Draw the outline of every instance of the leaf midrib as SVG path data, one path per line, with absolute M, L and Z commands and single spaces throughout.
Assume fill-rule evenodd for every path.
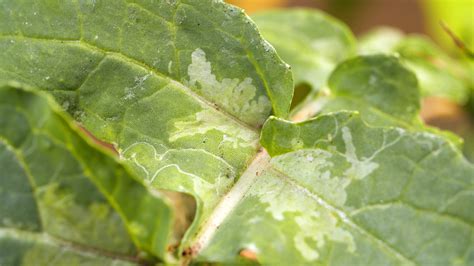
M 313 199 L 323 207 L 328 209 L 336 213 L 340 221 L 355 229 L 372 240 L 394 257 L 408 265 L 418 265 L 408 258 L 399 251 L 372 233 L 363 228 L 348 218 L 348 214 L 332 205 L 316 194 L 310 191 L 296 182 L 292 180 L 289 176 L 272 166 L 270 162 L 271 158 L 267 151 L 262 147 L 249 166 L 227 194 L 223 197 L 193 241 L 190 248 L 192 258 L 184 258 L 183 264 L 188 266 L 192 259 L 196 258 L 200 251 L 204 249 L 218 229 L 222 223 L 245 196 L 247 192 L 255 183 L 259 176 L 260 170 L 271 171 L 279 177 L 303 192 Z M 300 108 L 303 110 L 310 105 L 309 104 Z M 305 120 L 310 117 L 306 117 L 302 120 Z M 261 161 L 262 165 L 258 165 Z
M 270 157 L 265 149 L 261 148 L 249 165 L 229 191 L 224 195 L 214 209 L 212 213 L 198 232 L 192 242 L 191 251 L 192 249 L 192 256 L 195 256 L 211 241 L 212 237 L 222 223 L 233 210 L 240 202 L 250 188 L 254 185 L 259 173 L 267 167 Z
M 376 243 L 395 258 L 407 265 L 416 265 L 416 263 L 409 259 L 399 251 L 380 238 L 360 226 L 350 219 L 348 214 L 332 205 L 316 194 L 310 191 L 293 180 L 288 176 L 274 167 L 270 163 L 270 157 L 265 149 L 262 148 L 252 163 L 247 169 L 238 181 L 226 195 L 222 199 L 201 230 L 195 240 L 191 249 L 195 258 L 200 251 L 206 247 L 222 223 L 246 195 L 247 191 L 252 187 L 259 176 L 260 171 L 255 169 L 261 169 L 265 171 L 270 171 L 283 180 L 306 194 L 320 205 L 336 214 L 340 221 L 353 228 Z M 262 163 L 261 166 L 257 164 Z

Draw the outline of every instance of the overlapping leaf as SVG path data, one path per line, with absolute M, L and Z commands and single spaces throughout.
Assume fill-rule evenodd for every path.
M 164 259 L 167 248 L 170 243 L 172 222 L 172 211 L 161 195 L 151 193 L 113 158 L 89 143 L 53 101 L 40 94 L 7 85 L 0 87 L 0 259 L 0 265 L 99 265 L 116 263 L 125 264 L 138 262 L 139 250 Z
M 429 131 L 443 136 L 458 146 L 462 146 L 462 141 L 459 137 L 452 133 L 423 125 L 419 117 L 421 97 L 416 76 L 402 64 L 398 57 L 380 54 L 375 55 L 361 56 L 341 62 L 328 79 L 328 88 L 318 95 L 308 97 L 305 102 L 293 110 L 294 114 L 294 120 L 299 121 L 306 117 L 312 117 L 316 115 L 346 110 L 359 112 L 363 120 L 373 126 L 394 126 L 412 130 Z
M 419 123 L 418 115 L 420 108 L 420 94 L 416 78 L 411 72 L 401 65 L 398 59 L 392 56 L 378 55 L 357 57 L 346 61 L 339 65 L 331 75 L 328 82 L 328 86 L 330 92 L 328 97 L 321 97 L 320 101 L 325 101 L 321 108 L 323 113 L 331 112 L 341 110 L 350 110 L 359 111 L 362 115 L 364 120 L 374 125 L 394 125 L 401 126 Z
M 306 117 L 312 117 L 318 114 L 346 110 L 360 112 L 364 120 L 372 125 L 410 127 L 414 125 L 421 125 L 418 115 L 420 110 L 420 92 L 415 75 L 403 66 L 397 58 L 393 56 L 378 54 L 380 55 L 361 56 L 350 59 L 339 64 L 328 79 L 328 87 L 318 95 L 307 98 L 304 104 L 298 107 L 293 111 L 295 120 L 300 120 Z

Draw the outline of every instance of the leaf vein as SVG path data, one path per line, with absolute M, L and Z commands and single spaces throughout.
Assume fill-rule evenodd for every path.
M 119 52 L 111 51 L 106 49 L 100 48 L 94 45 L 84 41 L 72 39 L 61 39 L 38 37 L 27 36 L 11 35 L 0 35 L 0 38 L 7 38 L 26 39 L 39 41 L 43 41 L 47 42 L 54 41 L 61 43 L 70 43 L 75 44 L 81 47 L 103 53 L 107 55 L 115 56 L 122 59 L 126 62 L 130 64 L 138 66 L 148 71 L 165 80 L 170 81 L 170 83 L 174 84 L 176 88 L 181 89 L 185 93 L 203 105 L 220 113 L 230 120 L 235 122 L 241 126 L 250 130 L 257 133 L 259 129 L 246 123 L 234 115 L 226 111 L 222 108 L 219 108 L 217 104 L 211 102 L 207 99 L 195 92 L 190 88 L 186 86 L 181 82 L 166 75 L 160 72 L 156 69 L 150 66 L 145 63 L 132 58 Z

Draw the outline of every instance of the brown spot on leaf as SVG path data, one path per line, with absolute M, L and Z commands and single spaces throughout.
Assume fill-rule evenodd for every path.
M 197 251 L 199 248 L 199 246 L 197 245 L 195 245 L 184 249 L 182 253 L 182 256 L 185 257 L 194 257 L 196 255 Z
M 257 261 L 257 254 L 253 251 L 249 249 L 242 249 L 239 253 L 240 256 L 246 259 L 254 261 Z
M 106 148 L 106 149 L 111 151 L 115 154 L 118 155 L 118 152 L 112 144 L 105 142 L 101 140 L 96 137 L 90 132 L 86 129 L 84 127 L 80 126 L 80 128 L 92 141 L 101 146 Z

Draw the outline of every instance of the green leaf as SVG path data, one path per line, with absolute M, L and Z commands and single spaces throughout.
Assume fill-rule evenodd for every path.
M 350 59 L 339 65 L 331 75 L 328 83 L 332 98 L 324 108 L 326 112 L 336 111 L 340 109 L 360 111 L 365 121 L 371 124 L 378 125 L 399 125 L 404 123 L 413 124 L 418 122 L 418 115 L 420 108 L 420 94 L 416 78 L 411 72 L 401 65 L 398 59 L 394 57 L 382 55 L 375 55 Z
M 125 264 L 138 261 L 137 255 L 140 250 L 164 260 L 167 247 L 171 244 L 172 210 L 158 192 L 150 192 L 110 155 L 88 141 L 79 130 L 52 100 L 41 93 L 20 89 L 17 84 L 0 86 L 0 170 L 0 247 L 0 265 L 77 265 L 81 264 L 102 265 L 114 262 Z
M 315 90 L 319 90 L 326 85 L 327 78 L 336 65 L 343 60 L 355 54 L 355 38 L 350 30 L 345 25 L 334 18 L 322 12 L 312 9 L 293 9 L 289 10 L 281 10 L 267 11 L 255 14 L 252 18 L 254 19 L 263 35 L 276 49 L 285 61 L 291 65 L 295 80 L 296 86 L 306 82 Z
M 203 261 L 234 263 L 241 249 L 253 252 L 261 264 L 271 265 L 469 265 L 474 263 L 474 209 L 474 166 L 466 161 L 457 149 L 443 139 L 429 133 L 413 133 L 397 128 L 375 128 L 367 126 L 355 113 L 342 112 L 323 116 L 298 124 L 272 118 L 265 124 L 262 135 L 262 143 L 272 157 L 262 156 L 259 169 L 254 169 L 253 183 L 228 213 L 203 247 L 199 259 Z
M 329 78 L 328 85 L 328 90 L 317 96 L 317 98 L 308 100 L 309 104 L 303 110 L 295 109 L 296 116 L 306 116 L 309 111 L 311 117 L 318 113 L 326 113 L 344 110 L 358 111 L 362 114 L 363 120 L 373 125 L 384 126 L 388 125 L 406 127 L 414 125 L 421 125 L 418 116 L 420 108 L 420 99 L 419 90 L 416 78 L 413 73 L 405 68 L 396 57 L 384 55 L 373 55 L 369 56 L 361 56 L 345 61 L 337 66 Z
M 261 126 L 272 113 L 283 118 L 287 116 L 292 94 L 291 73 L 270 45 L 262 39 L 254 24 L 241 10 L 217 0 L 150 1 L 141 0 L 63 1 L 53 0 L 27 1 L 0 1 L 0 46 L 4 52 L 0 54 L 0 80 L 20 80 L 49 92 L 95 136 L 114 145 L 123 161 L 150 186 L 189 193 L 196 197 L 197 209 L 193 224 L 180 243 L 181 264 L 217 262 L 232 264 L 258 262 L 246 260 L 254 255 L 263 264 L 348 264 L 373 265 L 396 264 L 470 263 L 473 257 L 472 206 L 473 168 L 448 141 L 428 133 L 410 132 L 395 128 L 371 128 L 350 113 L 327 114 L 302 124 L 294 124 L 273 117 L 267 122 L 261 136 Z M 415 78 L 392 57 L 375 56 L 356 59 L 356 65 L 335 72 L 329 86 L 339 98 L 349 94 L 351 101 L 362 101 L 360 106 L 341 104 L 342 109 L 361 110 L 362 116 L 375 124 L 394 126 L 415 123 L 419 99 Z M 119 180 L 90 152 L 82 155 L 77 163 L 100 172 L 87 171 L 87 176 L 110 177 L 106 183 L 101 179 L 87 178 L 123 218 L 124 235 L 140 249 L 164 259 L 165 249 L 171 237 L 169 218 L 157 219 L 149 209 L 142 207 L 140 197 L 151 197 L 138 181 L 132 197 L 110 193 L 111 182 Z M 50 134 L 59 138 L 66 147 L 78 154 L 90 144 L 59 137 L 63 131 L 51 130 Z M 12 150 L 21 149 L 11 143 L 22 140 L 12 129 L 22 126 L 16 122 L 7 122 L 4 128 Z M 44 254 L 58 254 L 58 250 L 45 244 L 43 248 L 27 257 L 33 259 Z M 30 100 L 22 106 L 36 117 L 44 118 Z M 62 230 L 73 233 L 82 220 L 73 218 L 74 224 Z M 372 87 L 370 76 L 375 68 L 376 75 L 379 91 Z M 36 238 L 16 235 L 14 239 L 36 243 Z M 121 234 L 109 238 L 93 236 L 90 241 L 110 241 Z M 52 203 L 61 203 L 69 198 L 60 194 Z M 362 93 L 363 88 L 372 88 L 373 98 Z M 162 204 L 149 205 L 165 212 L 167 206 Z M 38 131 L 25 127 L 26 135 L 35 135 Z M 186 212 L 195 207 L 183 205 L 180 210 Z M 404 77 L 392 83 L 391 75 Z M 392 117 L 388 122 L 382 121 L 383 114 Z M 41 152 L 41 156 L 54 156 L 54 153 Z M 140 223 L 133 223 L 134 215 L 138 215 Z M 57 156 L 53 162 L 62 161 L 64 156 Z M 18 111 L 8 111 L 2 118 Z M 156 234 L 147 231 L 164 229 Z M 362 71 L 357 75 L 351 75 L 351 71 Z
M 469 96 L 469 83 L 470 75 L 464 62 L 453 59 L 443 51 L 427 37 L 419 35 L 409 35 L 405 36 L 399 31 L 389 28 L 382 28 L 371 31 L 362 37 L 359 48 L 360 53 L 364 54 L 381 53 L 398 54 L 405 65 L 416 74 L 422 91 L 423 96 L 435 96 L 445 98 L 461 104 L 465 104 Z
M 417 80 L 414 74 L 403 65 L 397 57 L 380 54 L 355 57 L 345 61 L 338 65 L 329 78 L 328 88 L 314 97 L 310 97 L 293 111 L 295 121 L 301 121 L 305 117 L 313 117 L 319 114 L 325 114 L 340 111 L 350 111 L 359 112 L 363 120 L 373 126 L 394 126 L 415 131 L 428 131 L 444 137 L 460 148 L 463 144 L 463 140 L 455 134 L 447 131 L 443 131 L 433 127 L 428 127 L 423 124 L 419 116 L 421 99 Z
M 33 4 L 25 1 L 0 1 L 0 48 L 4 51 L 0 55 L 0 79 L 15 79 L 49 91 L 85 128 L 100 139 L 115 145 L 122 159 L 153 187 L 182 191 L 196 196 L 198 205 L 195 226 L 204 220 L 223 195 L 227 192 L 257 152 L 260 127 L 271 113 L 281 117 L 287 117 L 293 91 L 291 73 L 269 44 L 262 39 L 252 21 L 239 9 L 215 0 L 151 1 L 138 0 L 68 1 L 37 1 Z

